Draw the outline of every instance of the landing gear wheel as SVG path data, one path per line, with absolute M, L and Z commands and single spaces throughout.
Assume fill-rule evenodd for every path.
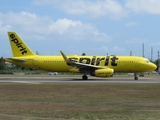
M 134 80 L 138 80 L 137 74 L 135 72 L 134 75 Z
M 87 75 L 83 75 L 82 78 L 83 80 L 87 80 L 88 79 Z
M 138 77 L 133 78 L 136 80 L 138 80 Z

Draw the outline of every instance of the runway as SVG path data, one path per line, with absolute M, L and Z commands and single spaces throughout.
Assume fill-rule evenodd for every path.
M 0 77 L 0 84 L 7 83 L 13 84 L 16 83 L 34 84 L 72 84 L 70 83 L 79 84 L 160 84 L 160 78 L 159 76 L 155 77 L 156 76 L 146 77 L 139 77 L 139 80 L 135 80 L 131 77 L 119 77 L 105 78 L 89 77 L 89 79 L 87 80 L 82 80 L 80 76 L 76 77 L 78 76 L 64 77 L 60 76 L 46 77 L 25 77 L 13 77 L 9 76 L 11 77 Z

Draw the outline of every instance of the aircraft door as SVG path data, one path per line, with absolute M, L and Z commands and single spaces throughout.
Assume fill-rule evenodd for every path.
M 140 67 L 139 61 L 141 60 L 138 58 L 136 58 L 135 67 Z
M 39 69 L 39 63 L 38 59 L 39 61 L 38 57 L 34 57 L 34 63 L 33 61 L 34 68 Z

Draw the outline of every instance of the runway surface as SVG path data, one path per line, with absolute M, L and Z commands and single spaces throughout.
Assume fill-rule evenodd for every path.
M 18 83 L 35 84 L 65 84 L 63 83 L 68 84 L 72 83 L 79 84 L 118 84 L 116 83 L 123 84 L 160 84 L 160 78 L 158 75 L 157 77 L 153 76 L 149 77 L 139 77 L 139 80 L 134 80 L 133 77 L 119 77 L 105 78 L 89 77 L 89 79 L 87 80 L 83 80 L 82 81 L 81 76 L 62 77 L 63 76 L 41 77 L 42 76 L 38 77 L 14 77 L 8 76 L 10 77 L 5 76 L 5 77 L 0 76 L 0 84 L 7 83 Z

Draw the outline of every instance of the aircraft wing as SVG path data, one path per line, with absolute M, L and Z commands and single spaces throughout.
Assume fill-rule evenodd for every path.
M 76 67 L 81 70 L 88 70 L 88 71 L 97 69 L 108 68 L 108 67 L 101 66 L 97 66 L 89 64 L 87 64 L 76 62 L 72 60 L 71 60 L 68 58 L 67 57 L 61 50 L 60 52 L 61 54 L 65 61 L 66 61 L 67 65 L 69 65 L 75 67 Z

